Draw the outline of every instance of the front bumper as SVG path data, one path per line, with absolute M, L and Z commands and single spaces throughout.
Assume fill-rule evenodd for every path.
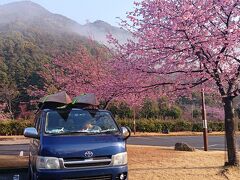
M 101 179 L 101 177 L 104 177 L 104 179 L 116 180 L 120 180 L 119 177 L 123 172 L 126 178 L 124 179 L 127 179 L 127 173 L 128 169 L 127 165 L 124 166 L 110 166 L 106 167 L 90 168 L 67 169 L 51 170 L 40 170 L 36 172 L 35 176 L 37 180 L 66 180 L 77 179 L 81 180 L 81 179 L 85 180 L 90 179 Z

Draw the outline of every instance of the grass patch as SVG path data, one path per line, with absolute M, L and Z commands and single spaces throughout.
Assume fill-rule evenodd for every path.
M 218 151 L 210 151 L 206 152 L 202 151 L 190 152 L 183 152 L 175 151 L 171 149 L 162 149 L 158 147 L 152 147 L 136 146 L 128 145 L 129 171 L 129 179 L 148 180 L 159 180 L 157 179 L 165 180 L 163 179 L 170 180 L 200 180 L 207 179 L 216 180 L 227 179 L 235 180 L 240 179 L 240 170 L 237 168 L 230 168 L 226 171 L 223 167 L 224 161 L 224 152 Z

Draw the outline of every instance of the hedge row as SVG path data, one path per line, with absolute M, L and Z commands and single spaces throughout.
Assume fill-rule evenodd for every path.
M 33 123 L 31 121 L 27 120 L 8 120 L 4 121 L 0 121 L 0 135 L 22 135 L 24 130 L 24 128 L 33 126 Z
M 136 120 L 136 131 L 141 132 L 162 132 L 162 131 L 167 129 L 171 132 L 187 131 L 200 132 L 202 131 L 202 128 L 203 126 L 201 122 L 197 123 L 186 121 L 180 120 L 172 121 L 154 120 L 142 119 L 140 120 Z M 213 131 L 224 131 L 224 123 L 222 122 L 208 122 L 208 129 L 210 129 Z M 117 122 L 122 126 L 127 126 L 133 129 L 133 120 L 129 119 L 122 119 Z
M 140 120 L 136 120 L 136 130 L 139 132 L 161 132 L 167 129 L 171 132 L 186 131 L 202 132 L 202 124 L 201 122 L 197 123 L 189 122 L 190 121 L 176 120 L 169 121 L 157 120 L 142 119 Z M 6 121 L 0 121 L 0 135 L 22 135 L 24 130 L 24 128 L 33 126 L 32 122 L 28 120 L 8 120 Z M 212 130 L 213 131 L 224 131 L 224 123 L 222 122 L 208 122 L 208 128 Z M 122 119 L 117 122 L 122 126 L 127 126 L 131 128 L 133 131 L 133 120 L 131 119 Z M 240 123 L 239 126 L 240 128 Z

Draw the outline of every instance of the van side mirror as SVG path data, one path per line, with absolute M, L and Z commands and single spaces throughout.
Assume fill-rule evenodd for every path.
M 30 128 L 25 128 L 24 132 L 24 136 L 26 137 L 39 139 L 39 136 L 37 130 L 33 127 L 28 127 Z
M 121 127 L 122 133 L 123 136 L 125 140 L 129 138 L 131 134 L 131 129 L 130 128 L 126 126 L 127 127 Z

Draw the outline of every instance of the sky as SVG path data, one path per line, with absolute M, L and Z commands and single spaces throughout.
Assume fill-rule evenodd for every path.
M 119 26 L 120 20 L 115 17 L 121 17 L 119 18 L 125 19 L 127 11 L 131 11 L 135 8 L 133 4 L 134 0 L 33 0 L 31 1 L 39 4 L 51 12 L 54 13 L 60 14 L 65 16 L 76 21 L 81 24 L 84 24 L 89 21 L 93 22 L 97 20 L 102 20 L 107 22 L 115 26 Z M 20 1 L 18 0 L 0 0 L 0 5 L 6 4 L 11 2 Z

